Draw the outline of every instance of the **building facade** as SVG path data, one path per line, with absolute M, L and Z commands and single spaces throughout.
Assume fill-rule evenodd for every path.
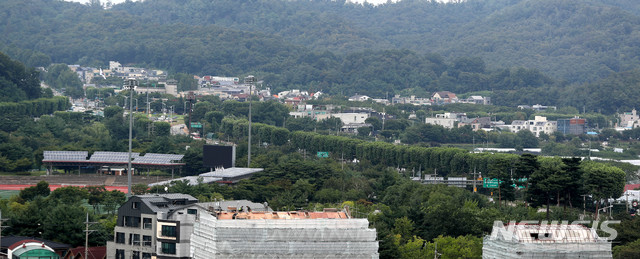
M 193 229 L 193 223 L 197 220 L 198 216 L 207 210 L 197 204 L 198 200 L 187 194 L 150 194 L 148 195 L 133 196 L 118 209 L 117 223 L 114 232 L 114 240 L 107 242 L 107 257 L 119 259 L 130 258 L 134 259 L 169 258 L 189 258 L 190 249 L 189 238 Z
M 483 251 L 482 258 L 486 259 L 533 258 L 612 258 L 611 245 L 609 241 L 599 238 L 595 230 L 587 228 L 581 225 L 560 225 L 556 224 L 544 225 L 510 224 L 507 226 L 494 226 L 491 235 L 485 237 L 483 243 Z
M 193 258 L 211 259 L 216 258 L 347 258 L 353 259 L 364 258 L 370 259 L 378 257 L 378 243 L 375 229 L 370 229 L 368 219 L 353 219 L 344 211 L 326 210 L 322 212 L 293 211 L 289 212 L 219 212 L 213 215 L 203 215 L 195 226 L 191 240 Z
M 559 119 L 557 122 L 557 130 L 563 134 L 580 135 L 585 133 L 585 128 L 586 120 L 584 119 L 577 118 L 573 118 L 571 119 Z

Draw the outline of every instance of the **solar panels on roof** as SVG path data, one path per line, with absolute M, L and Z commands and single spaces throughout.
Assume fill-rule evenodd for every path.
M 174 162 L 172 161 L 177 161 L 181 160 L 184 156 L 185 155 L 168 154 L 164 154 L 148 153 L 143 156 L 139 156 L 134 159 L 135 164 L 136 163 L 155 164 L 170 164 Z
M 88 156 L 88 152 L 86 151 L 44 151 L 43 154 L 43 160 L 65 161 L 85 161 Z
M 95 152 L 94 152 L 89 161 L 94 162 L 124 162 L 124 163 L 128 162 L 129 153 L 125 152 L 113 152 L 97 151 Z M 139 155 L 139 153 L 132 153 L 132 159 L 136 159 Z

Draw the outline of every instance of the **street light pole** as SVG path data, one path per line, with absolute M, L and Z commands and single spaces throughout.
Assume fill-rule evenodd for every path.
M 252 85 L 256 82 L 256 78 L 252 75 L 250 75 L 245 78 L 245 83 L 249 84 L 249 96 L 248 94 L 249 102 L 249 110 L 248 117 L 249 121 L 248 144 L 248 158 L 247 167 L 250 167 L 251 159 L 251 145 L 252 125 Z
M 132 168 L 131 161 L 132 159 L 132 135 L 133 115 L 132 110 L 133 98 L 133 94 L 134 90 L 138 84 L 137 79 L 129 78 L 125 86 L 130 92 L 129 118 L 129 138 L 128 161 L 128 187 L 127 198 L 131 198 Z

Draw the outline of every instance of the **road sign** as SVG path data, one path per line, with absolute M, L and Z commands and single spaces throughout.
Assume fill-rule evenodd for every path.
M 633 201 L 632 204 L 633 207 L 637 207 L 638 205 L 638 201 Z
M 202 124 L 198 122 L 196 123 L 191 123 L 191 128 L 202 128 Z
M 498 188 L 499 184 L 499 182 L 497 178 L 490 179 L 486 178 L 484 178 L 483 181 L 483 188 Z
M 317 157 L 320 158 L 328 158 L 329 156 L 329 152 L 317 152 Z

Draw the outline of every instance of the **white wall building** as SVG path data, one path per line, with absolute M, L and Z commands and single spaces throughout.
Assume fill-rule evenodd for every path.
M 343 124 L 363 124 L 368 117 L 369 119 L 369 113 L 336 113 L 332 114 L 329 114 L 328 117 L 333 117 L 340 118 Z M 317 116 L 318 120 L 321 120 L 326 118 L 321 118 L 321 116 Z
M 202 215 L 199 220 L 194 226 L 194 231 L 191 237 L 191 257 L 201 259 L 228 258 L 347 258 L 351 259 L 366 258 L 378 258 L 378 241 L 376 241 L 376 229 L 369 229 L 369 223 L 367 219 L 352 219 L 346 212 L 328 211 L 319 212 L 294 211 L 290 212 L 220 212 L 215 215 Z
M 528 130 L 532 132 L 538 138 L 542 132 L 548 135 L 553 134 L 557 129 L 557 121 L 548 121 L 546 117 L 542 116 L 535 116 L 534 120 L 529 120 L 525 121 L 521 120 L 515 120 L 509 125 L 498 126 L 504 129 L 507 129 L 512 132 L 516 133 L 522 130 Z
M 428 118 L 425 119 L 425 123 L 428 124 L 439 125 L 449 129 L 456 127 L 456 122 L 458 122 L 462 119 L 466 119 L 467 118 L 465 113 L 446 113 L 442 114 L 436 114 L 436 117 Z
M 543 225 L 510 224 L 506 226 L 494 226 L 491 235 L 485 237 L 483 243 L 483 249 L 482 258 L 487 259 L 536 258 L 612 258 L 611 243 L 608 241 L 599 237 L 595 231 L 582 225 L 559 225 L 555 224 Z

